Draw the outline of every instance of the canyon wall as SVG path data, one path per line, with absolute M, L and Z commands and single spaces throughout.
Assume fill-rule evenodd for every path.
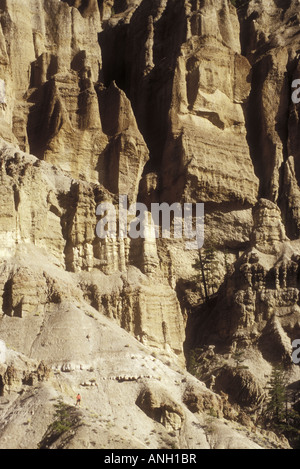
M 0 233 L 0 337 L 22 362 L 32 360 L 52 369 L 74 372 L 97 362 L 105 350 L 98 345 L 103 339 L 110 367 L 114 367 L 109 344 L 114 341 L 113 354 L 122 355 L 116 344 L 126 336 L 132 347 L 142 346 L 183 369 L 188 364 L 191 350 L 214 351 L 211 363 L 202 376 L 208 387 L 211 374 L 216 374 L 216 391 L 227 393 L 236 405 L 257 406 L 264 398 L 264 390 L 275 361 L 285 361 L 291 385 L 300 379 L 298 369 L 291 362 L 291 343 L 300 333 L 299 310 L 300 269 L 299 216 L 300 186 L 298 135 L 299 108 L 291 99 L 293 80 L 299 78 L 299 18 L 297 1 L 251 0 L 234 5 L 230 0 L 26 0 L 1 0 L 0 5 L 0 176 L 1 180 Z M 205 258 L 209 249 L 213 252 L 208 277 L 195 268 L 200 252 L 186 249 L 185 239 L 135 239 L 116 237 L 99 238 L 96 233 L 98 204 L 112 202 L 118 215 L 119 195 L 127 195 L 129 204 L 143 202 L 150 212 L 152 203 L 205 203 L 205 244 L 200 253 Z M 145 389 L 136 402 L 148 416 L 156 415 L 151 406 L 174 409 L 161 419 L 168 431 L 180 433 L 186 415 L 161 391 L 154 397 Z M 235 365 L 231 355 L 241 347 L 246 352 L 248 401 L 231 394 L 227 379 Z M 0 395 L 4 396 L 10 381 L 6 368 L 0 376 Z M 76 391 L 76 378 L 65 386 L 66 396 Z M 188 431 L 177 442 L 185 448 Z M 44 382 L 33 374 L 30 381 Z M 190 400 L 181 395 L 182 405 Z

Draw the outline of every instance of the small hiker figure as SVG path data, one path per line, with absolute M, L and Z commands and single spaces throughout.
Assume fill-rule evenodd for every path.
M 77 405 L 81 406 L 81 396 L 79 393 L 76 398 L 76 406 L 79 406 Z

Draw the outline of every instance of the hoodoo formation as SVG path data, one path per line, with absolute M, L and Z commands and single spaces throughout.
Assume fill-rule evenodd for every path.
M 300 368 L 293 360 L 293 344 L 300 336 L 300 105 L 292 98 L 300 72 L 300 8 L 297 0 L 0 0 L 0 449 L 108 449 L 158 449 L 287 449 L 300 447 Z M 204 204 L 204 245 L 199 249 L 187 249 L 187 227 L 182 236 L 119 236 L 119 196 L 125 196 L 129 206 L 143 203 L 149 220 L 152 206 L 165 207 L 172 229 L 176 229 L 175 204 Z M 97 233 L 101 203 L 115 207 L 115 236 L 98 237 Z M 131 211 L 127 222 L 139 224 Z

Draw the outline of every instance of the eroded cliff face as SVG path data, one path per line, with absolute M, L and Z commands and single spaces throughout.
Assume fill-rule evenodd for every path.
M 38 390 L 32 402 L 37 414 L 38 435 L 26 436 L 26 447 L 52 441 L 46 429 L 51 422 L 51 401 L 61 393 L 69 405 L 79 386 L 97 414 L 100 394 L 106 410 L 94 446 L 155 447 L 232 447 L 236 421 L 255 429 L 266 394 L 264 390 L 274 362 L 286 360 L 291 384 L 300 379 L 298 369 L 291 364 L 291 341 L 299 336 L 299 203 L 298 106 L 291 101 L 291 82 L 298 77 L 299 27 L 297 1 L 250 1 L 236 9 L 229 0 L 29 0 L 8 0 L 0 2 L 0 175 L 1 179 L 0 234 L 0 336 L 10 351 L 0 370 L 0 394 L 3 398 L 4 417 L 0 427 L 0 445 L 14 447 L 12 436 L 20 421 L 9 417 L 12 404 L 7 392 L 30 392 L 34 384 Z M 151 203 L 205 203 L 205 247 L 215 249 L 204 295 L 204 278 L 193 267 L 200 253 L 186 250 L 185 240 L 98 238 L 96 208 L 102 202 L 112 202 L 118 211 L 119 195 L 127 195 L 129 203 L 144 202 L 150 211 Z M 214 372 L 216 380 L 210 391 L 183 371 L 190 349 L 203 347 L 202 376 L 208 386 Z M 84 413 L 73 418 L 79 440 L 53 442 L 59 446 L 91 446 L 91 434 L 77 429 L 76 421 L 89 417 Z M 202 415 L 214 408 L 219 419 L 228 418 L 233 426 L 227 435 L 220 421 L 215 422 L 214 441 Z M 232 355 L 242 347 L 248 371 L 236 374 Z M 237 438 L 237 447 L 264 445 L 262 435 L 254 444 L 252 436 Z M 47 408 L 47 417 L 42 424 L 38 409 L 39 398 Z M 287 446 L 286 442 L 268 434 L 268 445 Z M 130 427 L 122 444 L 116 436 L 125 423 Z M 114 414 L 119 428 L 114 431 L 104 425 Z M 122 392 L 133 410 L 130 420 Z M 24 435 L 19 429 L 16 446 L 20 446 Z M 193 427 L 202 428 L 202 437 L 194 435 Z M 119 421 L 114 408 L 123 408 Z M 163 427 L 162 438 L 152 435 Z M 242 409 L 251 409 L 251 419 Z

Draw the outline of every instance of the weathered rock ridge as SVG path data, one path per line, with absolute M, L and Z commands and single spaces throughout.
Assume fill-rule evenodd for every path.
M 300 77 L 299 60 L 300 23 L 297 1 L 253 0 L 235 3 L 227 0 L 0 0 L 0 308 L 0 345 L 6 343 L 7 354 L 0 355 L 0 447 L 19 448 L 23 447 L 192 448 L 233 448 L 288 447 L 288 442 L 258 428 L 266 396 L 265 390 L 274 362 L 285 362 L 291 386 L 300 380 L 298 368 L 291 363 L 291 342 L 300 335 L 300 230 L 299 106 L 291 101 L 291 82 Z M 113 203 L 118 214 L 119 195 L 127 195 L 129 204 L 144 202 L 150 211 L 151 203 L 205 203 L 205 245 L 200 254 L 212 247 L 214 260 L 201 277 L 194 268 L 200 253 L 186 249 L 184 239 L 135 239 L 116 237 L 98 238 L 96 207 L 103 202 Z M 53 435 L 53 403 L 62 399 L 68 407 L 73 435 Z M 191 349 L 201 348 L 201 378 L 210 389 L 184 371 Z M 233 354 L 243 348 L 248 369 L 240 372 L 235 371 Z M 73 398 L 81 388 L 84 408 L 73 410 Z

